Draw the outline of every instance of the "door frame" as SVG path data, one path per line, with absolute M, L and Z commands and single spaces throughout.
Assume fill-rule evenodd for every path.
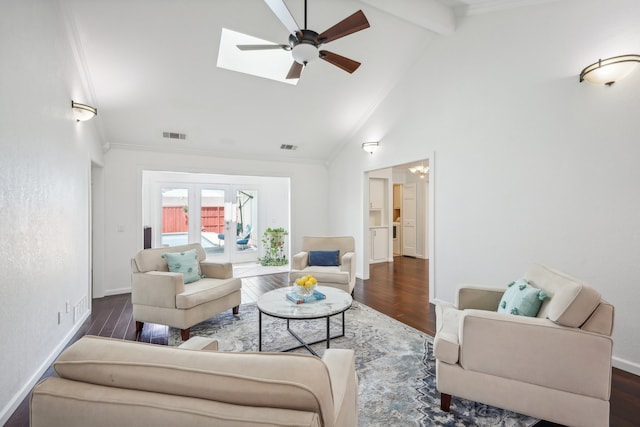
M 426 244 L 428 248 L 429 302 L 434 301 L 436 292 L 436 247 L 436 216 L 435 211 L 436 193 L 435 189 L 436 175 L 436 165 L 435 152 L 430 152 L 425 155 L 412 160 L 364 171 L 363 178 L 363 217 L 362 229 L 363 243 L 362 247 L 363 251 L 363 264 L 362 279 L 365 280 L 369 279 L 369 252 L 370 248 L 369 227 L 369 177 L 371 173 L 377 170 L 392 168 L 412 163 L 423 160 L 427 161 L 429 166 L 428 182 L 427 213 L 427 225 L 424 229 L 427 235 Z M 391 192 L 393 189 L 393 182 L 390 182 Z M 393 210 L 392 203 L 389 208 Z M 390 222 L 389 229 L 393 226 Z

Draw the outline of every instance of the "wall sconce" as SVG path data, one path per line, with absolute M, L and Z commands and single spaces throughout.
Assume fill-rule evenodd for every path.
M 377 150 L 379 146 L 379 142 L 364 142 L 366 143 L 362 143 L 362 149 L 370 154 L 372 154 Z
M 424 179 L 429 171 L 429 167 L 426 167 L 422 164 L 417 166 L 409 168 L 409 171 L 414 174 L 419 174 L 420 178 Z
M 640 61 L 640 55 L 631 54 L 613 57 L 606 59 L 601 59 L 583 69 L 580 74 L 580 82 L 586 80 L 593 84 L 603 84 L 609 86 L 613 85 L 616 81 L 626 76 L 637 66 Z
M 71 104 L 74 116 L 77 122 L 90 120 L 97 115 L 97 109 L 88 105 L 77 103 L 72 100 Z

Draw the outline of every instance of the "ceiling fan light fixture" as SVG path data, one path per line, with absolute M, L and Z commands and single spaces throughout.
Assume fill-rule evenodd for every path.
M 613 85 L 616 81 L 628 75 L 640 62 L 640 55 L 630 54 L 605 59 L 601 59 L 583 69 L 580 74 L 580 82 L 586 80 L 593 84 L 603 84 L 609 86 Z
M 319 54 L 318 49 L 314 44 L 308 43 L 300 43 L 293 47 L 292 51 L 292 55 L 295 61 L 303 65 L 305 65 L 310 62 L 318 58 Z

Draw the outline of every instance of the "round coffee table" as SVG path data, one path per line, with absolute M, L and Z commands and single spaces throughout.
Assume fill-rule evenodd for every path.
M 309 346 L 326 340 L 326 347 L 330 349 L 330 340 L 344 336 L 345 330 L 345 311 L 351 307 L 353 301 L 351 295 L 339 289 L 325 286 L 317 286 L 316 290 L 325 295 L 326 299 L 297 304 L 287 299 L 286 294 L 294 291 L 293 287 L 280 288 L 266 293 L 258 298 L 257 305 L 259 312 L 259 351 L 262 351 L 262 313 L 277 318 L 286 319 L 288 332 L 299 341 L 301 345 L 283 350 L 288 351 L 304 347 L 315 356 L 319 355 Z M 290 328 L 290 320 L 306 320 L 326 318 L 326 338 L 309 343 L 305 342 L 299 335 Z M 330 336 L 330 317 L 342 313 L 342 334 L 334 336 Z

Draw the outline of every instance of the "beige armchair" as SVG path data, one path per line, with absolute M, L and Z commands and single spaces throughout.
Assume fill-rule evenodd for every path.
M 199 243 L 178 246 L 140 250 L 132 260 L 132 294 L 133 316 L 139 334 L 142 330 L 145 321 L 180 328 L 183 341 L 189 339 L 190 327 L 224 311 L 232 308 L 237 315 L 241 299 L 241 280 L 233 277 L 232 263 L 222 263 L 206 261 L 206 253 Z M 162 255 L 166 253 L 179 253 L 194 249 L 197 254 L 198 266 L 204 278 L 185 285 L 184 274 L 176 272 L 169 272 L 167 260 Z
M 456 306 L 442 302 L 436 305 L 436 336 L 434 342 L 434 352 L 436 359 L 437 386 L 441 394 L 441 408 L 448 412 L 452 395 L 507 409 L 534 417 L 566 425 L 600 427 L 609 425 L 609 406 L 611 377 L 612 337 L 614 307 L 601 299 L 601 295 L 594 288 L 567 275 L 536 264 L 523 276 L 533 287 L 544 290 L 549 297 L 542 304 L 536 318 L 496 312 L 505 289 L 465 286 L 458 290 Z
M 355 270 L 356 266 L 355 253 L 355 239 L 350 236 L 342 237 L 303 237 L 302 251 L 293 256 L 289 280 L 291 285 L 299 278 L 311 273 L 318 281 L 318 285 L 329 286 L 341 289 L 348 293 L 352 293 L 355 285 Z M 335 258 L 331 257 L 330 252 L 337 252 Z M 319 260 L 314 262 L 314 258 Z

